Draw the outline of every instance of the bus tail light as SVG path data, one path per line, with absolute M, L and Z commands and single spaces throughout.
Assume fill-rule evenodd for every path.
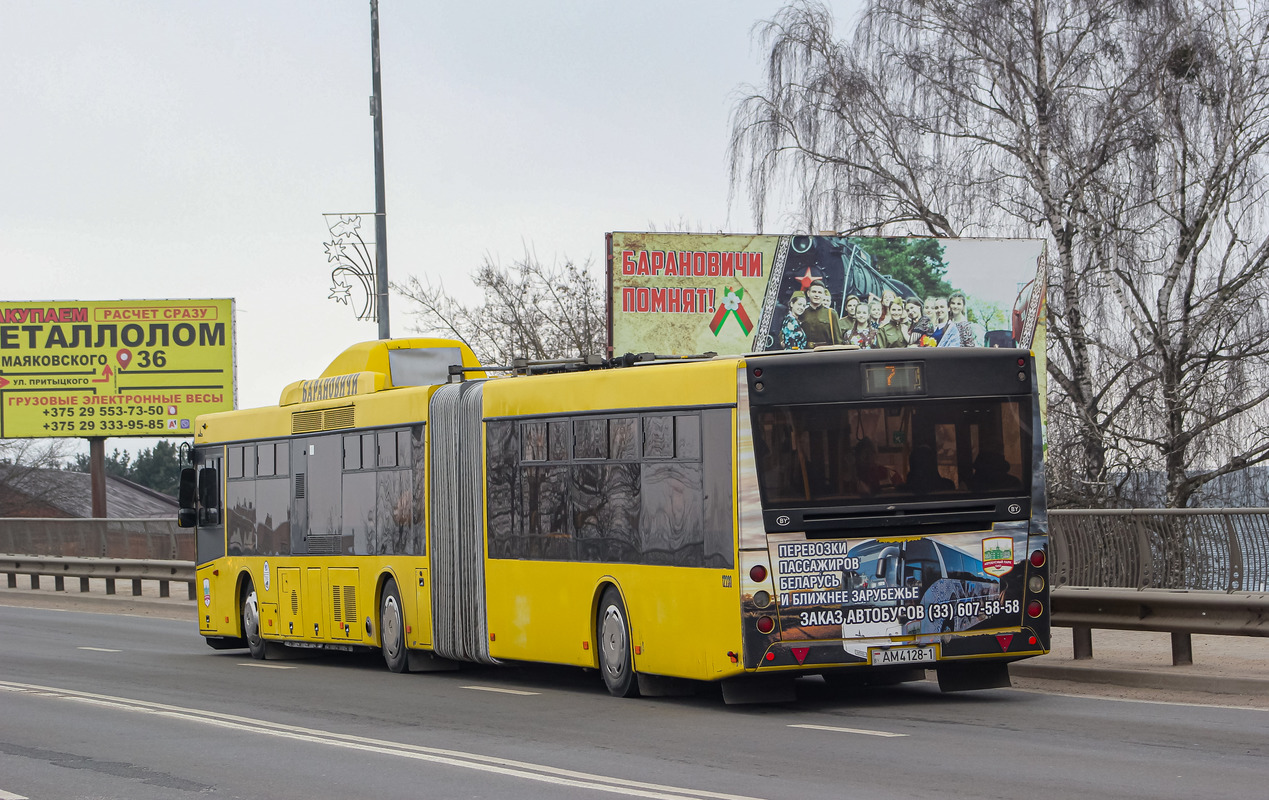
M 768 616 L 763 616 L 758 619 L 756 623 L 756 627 L 759 632 L 763 634 L 769 634 L 774 630 L 775 624 L 773 618 Z
M 1032 566 L 1038 568 L 1044 565 L 1046 559 L 1044 551 L 1037 549 L 1031 553 L 1029 560 Z
M 751 580 L 756 583 L 760 583 L 766 580 L 768 573 L 767 569 L 763 564 L 759 564 L 752 567 L 749 573 Z
M 759 608 L 765 608 L 771 604 L 771 597 L 769 593 L 764 590 L 760 590 L 754 594 L 753 601 L 755 606 Z
M 1038 600 L 1031 600 L 1027 606 L 1027 614 L 1033 618 L 1039 617 L 1043 612 L 1043 606 Z
M 1044 590 L 1045 585 L 1043 577 L 1036 575 L 1032 575 L 1027 582 L 1028 591 L 1032 593 L 1039 593 Z

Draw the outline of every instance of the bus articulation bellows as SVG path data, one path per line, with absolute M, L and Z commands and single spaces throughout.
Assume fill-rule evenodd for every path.
M 531 661 L 596 668 L 613 695 L 672 693 L 696 681 L 719 681 L 728 702 L 789 697 L 797 675 L 820 673 L 830 680 L 888 682 L 919 678 L 932 668 L 945 691 L 1008 685 L 1007 662 L 1047 652 L 1049 644 L 1047 525 L 1035 359 L 1029 351 L 1002 349 L 821 350 L 671 359 L 639 358 L 523 367 L 504 377 L 488 377 L 466 345 L 442 338 L 366 342 L 344 351 L 319 378 L 286 387 L 277 406 L 207 415 L 196 419 L 192 466 L 182 474 L 180 525 L 197 528 L 200 632 L 214 648 L 246 647 L 258 659 L 295 647 L 379 648 L 392 671 L 450 669 L 460 662 Z

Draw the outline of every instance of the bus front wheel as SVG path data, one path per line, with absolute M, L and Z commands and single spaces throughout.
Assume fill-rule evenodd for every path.
M 597 622 L 597 629 L 599 642 L 598 653 L 600 670 L 609 693 L 617 697 L 631 697 L 637 695 L 637 685 L 631 652 L 629 623 L 621 596 L 615 588 L 609 587 L 602 593 Z
M 408 655 L 404 638 L 404 618 L 398 589 L 394 579 L 388 579 L 384 586 L 382 597 L 380 619 L 381 649 L 387 666 L 392 672 L 399 673 L 406 672 L 408 665 Z
M 266 644 L 261 636 L 258 598 L 252 582 L 249 578 L 244 585 L 241 613 L 243 634 L 252 658 L 259 660 L 264 660 L 266 651 Z

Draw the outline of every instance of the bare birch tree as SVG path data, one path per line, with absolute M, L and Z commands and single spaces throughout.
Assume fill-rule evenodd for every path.
M 476 303 L 463 303 L 439 284 L 433 285 L 414 277 L 392 288 L 416 306 L 412 312 L 417 332 L 456 338 L 467 344 L 485 365 L 509 365 L 514 358 L 551 359 L 606 354 L 606 309 L 602 287 L 587 263 L 579 266 L 569 261 L 557 266 L 545 266 L 532 254 L 528 252 L 508 268 L 488 258 L 471 277 L 482 298 Z
M 799 193 L 807 228 L 926 235 L 1042 235 L 1050 241 L 1049 338 L 1051 491 L 1058 502 L 1100 505 L 1121 502 L 1120 487 L 1134 468 L 1166 471 L 1167 503 L 1186 506 L 1207 479 L 1269 458 L 1257 391 L 1244 391 L 1264 376 L 1262 227 L 1255 213 L 1265 152 L 1260 107 L 1266 100 L 1262 42 L 1266 18 L 1258 4 L 1238 10 L 1216 2 L 1066 1 L 1044 2 L 875 0 L 868 4 L 851 39 L 838 40 L 829 9 L 810 0 L 789 5 L 757 30 L 768 53 L 766 85 L 751 91 L 734 112 L 731 149 L 733 186 L 746 188 L 759 226 L 768 195 L 782 187 Z M 1222 286 L 1243 299 L 1238 320 L 1220 317 Z
M 38 509 L 63 503 L 70 499 L 70 490 L 63 482 L 41 478 L 43 472 L 60 469 L 71 448 L 71 442 L 64 439 L 0 439 L 0 518 L 12 516 L 27 516 L 32 508 Z

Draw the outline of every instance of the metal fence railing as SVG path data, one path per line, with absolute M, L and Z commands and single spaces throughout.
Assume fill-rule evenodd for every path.
M 1053 565 L 1052 580 L 1055 587 L 1064 586 L 1209 590 L 1227 592 L 1269 592 L 1269 508 L 1223 509 L 1162 509 L 1050 510 L 1049 515 Z
M 192 532 L 178 529 L 174 519 L 0 518 L 0 553 L 97 558 L 176 560 L 193 562 L 195 558 L 195 539 Z
M 1269 509 L 1074 509 L 1049 511 L 1052 557 L 1051 578 L 1055 587 L 1072 586 L 1140 589 L 1149 588 L 1255 592 L 1269 592 Z M 0 518 L 0 553 L 74 557 L 195 561 L 194 533 L 177 528 L 174 519 L 94 519 Z

